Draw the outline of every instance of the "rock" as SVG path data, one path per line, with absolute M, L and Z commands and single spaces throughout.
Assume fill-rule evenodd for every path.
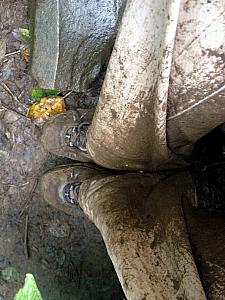
M 0 131 L 0 152 L 10 150 L 11 146 L 9 141 L 7 137 L 4 132 Z
M 36 1 L 32 0 L 31 9 L 31 15 L 33 34 L 32 59 L 31 71 L 34 77 L 42 88 L 66 90 L 72 89 L 78 92 L 84 92 L 98 75 L 102 66 L 108 60 L 115 39 L 119 22 L 121 19 L 126 0 L 82 0 L 50 1 L 46 0 L 40 1 Z
M 4 269 L 10 266 L 10 262 L 8 260 L 5 256 L 0 255 L 0 269 Z
M 68 224 L 63 224 L 57 221 L 53 220 L 54 221 L 51 221 L 49 225 L 48 232 L 53 236 L 57 238 L 64 238 L 69 237 L 70 233 L 70 228 Z
M 21 116 L 12 111 L 8 110 L 5 112 L 5 119 L 8 124 L 16 122 L 20 117 L 21 119 Z
M 7 132 L 5 122 L 2 120 L 0 120 L 0 153 L 10 151 L 11 147 L 11 144 L 9 139 L 6 133 Z
M 6 42 L 5 38 L 0 36 L 0 64 L 1 62 L 4 58 L 6 53 Z
M 4 121 L 2 120 L 0 120 L 0 131 L 6 131 L 6 125 Z

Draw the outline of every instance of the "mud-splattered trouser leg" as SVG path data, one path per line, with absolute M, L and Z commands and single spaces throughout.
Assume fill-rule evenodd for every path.
M 93 160 L 99 164 L 109 168 L 122 169 L 140 169 L 151 170 L 166 167 L 173 167 L 183 164 L 182 160 L 189 156 L 193 144 L 202 136 L 225 121 L 225 88 L 224 84 L 225 76 L 224 62 L 225 32 L 225 14 L 223 1 L 170 0 L 150 1 L 128 0 L 125 11 L 108 67 L 99 102 L 88 136 L 88 149 Z
M 205 218 L 199 219 L 198 212 L 191 218 L 190 213 L 193 208 L 190 203 L 193 202 L 194 192 L 194 186 L 188 173 L 181 173 L 173 176 L 151 175 L 138 175 L 134 174 L 106 177 L 86 181 L 81 187 L 80 204 L 84 211 L 100 230 L 107 248 L 110 257 L 113 263 L 127 299 L 139 300 L 144 299 L 206 299 L 193 256 L 190 240 L 194 247 L 194 252 L 201 261 L 199 266 L 203 281 L 204 287 L 211 299 L 223 299 L 217 297 L 225 295 L 224 290 L 225 286 L 224 281 L 224 251 L 225 233 L 215 235 L 216 226 L 213 219 Z M 187 229 L 194 240 L 188 238 Z M 207 219 L 207 228 L 203 225 Z M 208 246 L 209 251 L 204 248 Z

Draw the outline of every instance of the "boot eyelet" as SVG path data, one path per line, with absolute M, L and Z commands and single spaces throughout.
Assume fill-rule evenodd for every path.
M 87 140 L 86 136 L 88 128 L 90 124 L 87 122 L 83 122 L 78 125 L 73 127 L 68 128 L 65 133 L 64 138 L 65 144 L 69 147 L 74 149 L 78 149 L 83 152 L 87 152 L 86 145 Z
M 67 203 L 74 205 L 79 205 L 78 201 L 79 195 L 79 191 L 81 183 L 75 184 L 68 183 L 64 188 L 63 191 L 64 198 Z

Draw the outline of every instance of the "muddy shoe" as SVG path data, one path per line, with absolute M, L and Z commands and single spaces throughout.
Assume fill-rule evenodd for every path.
M 67 157 L 74 160 L 85 162 L 91 161 L 91 160 L 86 148 L 86 136 L 87 130 L 91 122 L 93 116 L 94 110 L 79 110 L 75 111 L 69 111 L 65 113 L 57 115 L 49 121 L 44 125 L 41 139 L 42 143 L 47 150 L 52 153 L 60 156 Z
M 40 183 L 40 191 L 45 201 L 56 208 L 65 212 L 71 215 L 78 215 L 81 209 L 80 209 L 78 200 L 80 187 L 83 181 L 87 180 L 95 176 L 104 175 L 107 173 L 105 171 L 93 165 L 87 164 L 83 164 L 77 163 L 77 164 L 61 166 L 54 169 L 48 172 L 42 176 Z M 74 208 L 79 207 L 79 210 Z

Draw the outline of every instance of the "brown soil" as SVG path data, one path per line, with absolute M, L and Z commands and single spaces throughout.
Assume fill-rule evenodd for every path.
M 0 232 L 0 270 L 10 265 L 16 268 L 19 273 L 19 280 L 10 282 L 0 279 L 0 300 L 11 300 L 23 282 L 26 273 L 31 272 L 35 277 L 45 300 L 76 300 L 124 299 L 119 283 L 99 232 L 87 218 L 79 212 L 77 218 L 73 218 L 46 205 L 41 196 L 36 186 L 41 174 L 59 164 L 69 163 L 70 161 L 52 155 L 45 151 L 39 141 L 39 129 L 26 118 L 20 115 L 26 113 L 24 107 L 31 104 L 31 89 L 35 84 L 29 74 L 29 66 L 20 54 L 16 54 L 3 59 L 0 66 L 0 82 L 4 82 L 17 97 L 18 102 L 9 95 L 1 85 L 0 88 L 0 101 L 13 109 L 4 109 L 0 106 Z M 225 215 L 225 131 L 223 126 L 216 129 L 197 144 L 193 157 L 194 162 L 191 168 L 192 175 L 196 183 L 199 205 L 211 214 Z M 20 40 L 18 33 L 18 28 L 23 27 L 28 28 L 27 0 L 4 0 L 0 5 L 0 39 L 5 37 L 7 46 L 6 52 L 9 53 L 24 47 L 28 41 Z M 101 77 L 87 94 L 72 94 L 67 100 L 67 107 L 71 109 L 92 107 L 96 105 L 102 78 Z M 28 240 L 25 244 L 26 220 L 28 220 Z M 25 257 L 28 250 L 29 258 Z M 19 115 L 12 110 L 19 111 Z
M 16 292 L 22 285 L 26 273 L 33 273 L 45 300 L 104 299 L 123 299 L 123 293 L 99 232 L 95 227 L 84 215 L 73 218 L 46 205 L 35 187 L 41 174 L 59 164 L 68 163 L 69 161 L 49 154 L 44 150 L 39 141 L 39 129 L 26 118 L 21 115 L 26 113 L 24 106 L 29 106 L 31 102 L 30 95 L 34 83 L 28 72 L 29 65 L 19 53 L 3 59 L 0 66 L 0 81 L 5 83 L 16 96 L 19 101 L 14 100 L 0 85 L 0 101 L 13 109 L 4 109 L 0 106 L 0 226 L 0 270 L 11 264 L 19 273 L 19 280 L 10 282 L 0 279 L 0 300 L 12 300 Z M 18 28 L 28 28 L 27 0 L 5 0 L 0 2 L 0 20 L 1 38 L 5 38 L 7 46 L 6 53 L 10 53 L 26 46 L 28 42 L 22 39 L 18 32 Z M 71 95 L 67 102 L 69 108 L 96 106 L 98 89 L 101 82 L 100 78 L 98 86 L 91 90 L 86 95 L 76 94 Z M 28 222 L 28 240 L 25 244 L 26 218 Z M 25 257 L 28 250 L 29 258 Z M 16 114 L 13 110 L 17 111 L 21 114 Z

